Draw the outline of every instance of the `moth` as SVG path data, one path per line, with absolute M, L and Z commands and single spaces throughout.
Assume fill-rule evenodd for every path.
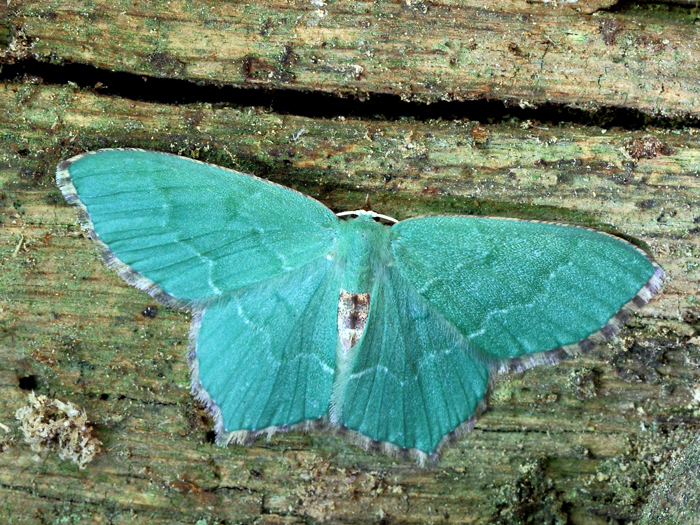
M 343 429 L 369 447 L 424 459 L 435 456 L 445 443 L 472 427 L 492 378 L 500 372 L 518 370 L 579 354 L 614 336 L 634 310 L 646 304 L 661 285 L 664 270 L 645 253 L 624 240 L 584 228 L 543 222 L 462 216 L 419 217 L 401 221 L 364 209 L 336 214 L 311 197 L 259 178 L 175 155 L 132 149 L 108 149 L 81 154 L 58 165 L 57 182 L 67 201 L 80 209 L 82 225 L 102 248 L 106 263 L 128 282 L 169 306 L 188 308 L 193 314 L 188 356 L 193 395 L 205 404 L 214 419 L 219 444 L 248 442 L 260 434 L 323 423 Z

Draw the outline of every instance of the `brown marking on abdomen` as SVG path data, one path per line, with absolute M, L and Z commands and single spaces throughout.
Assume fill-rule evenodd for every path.
M 338 304 L 338 330 L 341 347 L 345 353 L 363 336 L 368 316 L 370 300 L 370 295 L 367 293 L 351 293 L 341 289 Z

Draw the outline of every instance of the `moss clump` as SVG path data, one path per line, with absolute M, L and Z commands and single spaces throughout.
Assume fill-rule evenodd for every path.
M 577 399 L 582 400 L 593 398 L 597 396 L 599 384 L 599 380 L 597 371 L 591 368 L 583 366 L 585 367 L 577 367 L 573 369 L 568 376 L 568 386 Z
M 663 481 L 652 493 L 642 515 L 641 524 L 646 525 L 669 525 L 681 523 L 696 523 L 700 514 L 700 437 L 696 437 L 694 441 L 686 447 L 683 453 L 673 464 Z
M 501 488 L 496 504 L 496 511 L 489 522 L 490 525 L 522 525 L 538 523 L 550 525 L 564 525 L 569 522 L 561 493 L 556 489 L 552 480 L 546 473 L 543 459 L 529 459 L 519 465 L 518 469 L 521 474 L 517 479 Z
M 38 452 L 45 450 L 57 450 L 61 459 L 70 459 L 83 469 L 87 463 L 91 462 L 100 451 L 101 442 L 93 436 L 93 430 L 87 419 L 86 412 L 70 402 L 64 403 L 56 399 L 51 399 L 43 395 L 36 396 L 32 391 L 29 396 L 30 406 L 18 409 L 15 416 L 20 422 L 25 441 L 30 444 L 33 451 Z

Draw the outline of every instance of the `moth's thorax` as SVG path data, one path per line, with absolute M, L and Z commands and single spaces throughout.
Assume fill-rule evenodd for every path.
M 351 293 L 370 293 L 376 277 L 390 261 L 389 248 L 391 228 L 375 221 L 369 216 L 360 215 L 356 218 L 342 221 L 340 225 L 337 253 L 338 261 L 342 268 L 341 289 Z

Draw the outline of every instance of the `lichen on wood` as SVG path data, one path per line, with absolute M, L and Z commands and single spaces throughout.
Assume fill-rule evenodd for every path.
M 355 522 L 385 519 L 424 522 L 434 518 L 484 523 L 536 509 L 540 516 L 556 516 L 564 509 L 572 523 L 596 523 L 596 516 L 637 516 L 652 485 L 700 426 L 692 400 L 700 375 L 700 356 L 694 362 L 687 343 L 694 335 L 699 249 L 696 228 L 700 143 L 696 130 L 627 132 L 566 125 L 475 124 L 470 122 L 312 119 L 267 111 L 198 105 L 170 106 L 103 97 L 88 90 L 23 82 L 4 84 L 0 91 L 1 219 L 0 347 L 5 393 L 1 407 L 7 421 L 26 400 L 22 386 L 34 384 L 38 393 L 73 401 L 92 413 L 104 451 L 84 470 L 65 477 L 67 463 L 45 458 L 39 486 L 29 448 L 18 440 L 0 455 L 0 482 L 16 487 L 5 495 L 13 509 L 28 498 L 38 515 L 54 516 L 51 501 L 60 500 L 82 516 L 112 508 L 116 518 L 170 520 L 176 515 L 190 519 L 249 521 L 266 514 L 283 520 L 324 515 L 331 522 L 353 515 Z M 444 453 L 440 465 L 428 471 L 359 449 L 328 433 L 280 435 L 249 447 L 218 448 L 211 443 L 211 423 L 191 397 L 184 355 L 189 319 L 180 312 L 161 308 L 155 318 L 142 315 L 152 299 L 130 288 L 100 263 L 99 256 L 53 185 L 55 164 L 81 151 L 110 146 L 146 147 L 196 157 L 267 177 L 315 196 L 337 211 L 361 207 L 369 191 L 376 209 L 401 218 L 427 213 L 493 214 L 564 221 L 619 233 L 648 247 L 670 275 L 662 292 L 612 344 L 580 359 L 511 376 L 488 400 L 489 408 L 469 435 Z M 633 159 L 626 144 L 654 136 L 674 154 Z M 128 489 L 129 503 L 112 497 L 114 484 Z M 369 488 L 368 479 L 378 479 L 380 491 Z M 533 493 L 544 499 L 527 503 Z
M 422 102 L 493 99 L 528 108 L 557 102 L 594 111 L 603 107 L 632 108 L 647 114 L 679 118 L 699 118 L 700 94 L 696 73 L 700 59 L 700 41 L 697 37 L 697 17 L 692 5 L 632 5 L 619 9 L 609 9 L 614 2 L 589 0 L 580 2 L 522 2 L 503 0 L 496 3 L 399 1 L 361 2 L 344 0 L 296 2 L 269 0 L 252 3 L 178 0 L 141 3 L 108 0 L 51 2 L 32 0 L 11 4 L 7 19 L 31 46 L 31 54 L 43 60 L 77 62 L 141 74 L 258 88 L 315 91 L 368 98 L 381 93 Z
M 9 429 L 0 445 L 0 494 L 4 514 L 41 522 L 171 523 L 176 522 L 327 522 L 483 523 L 537 519 L 599 524 L 638 520 L 651 491 L 700 428 L 700 406 L 694 399 L 700 380 L 698 283 L 700 279 L 700 132 L 682 122 L 640 129 L 608 128 L 511 116 L 477 122 L 462 118 L 305 117 L 258 107 L 237 107 L 234 102 L 173 104 L 100 95 L 100 86 L 54 85 L 35 74 L 0 83 L 0 421 Z M 615 340 L 583 358 L 511 376 L 497 385 L 473 431 L 444 453 L 439 465 L 431 470 L 367 452 L 330 433 L 289 433 L 246 447 L 215 447 L 207 414 L 191 397 L 185 355 L 189 318 L 182 312 L 160 307 L 157 316 L 142 315 L 153 302 L 105 268 L 52 181 L 57 162 L 86 150 L 119 145 L 177 153 L 261 176 L 307 193 L 337 211 L 360 208 L 370 192 L 374 209 L 400 219 L 433 212 L 493 215 L 567 222 L 621 235 L 651 252 L 668 273 L 664 288 Z M 583 14 L 569 4 L 504 3 L 491 7 L 413 2 L 297 4 L 44 2 L 11 2 L 0 37 L 5 63 L 31 56 L 59 64 L 74 61 L 146 76 L 240 85 L 244 87 L 377 96 L 388 91 L 411 101 L 486 97 L 525 106 L 553 102 L 591 109 L 628 107 L 641 113 L 697 118 L 697 28 L 689 9 L 635 6 L 618 12 L 593 1 L 581 4 L 595 14 Z M 20 436 L 14 416 L 31 391 L 71 402 L 86 409 L 104 449 L 84 470 L 49 453 L 39 463 Z
M 29 398 L 30 405 L 18 409 L 15 414 L 16 419 L 20 422 L 20 429 L 23 433 L 25 442 L 29 444 L 34 452 L 43 452 L 47 450 L 55 450 L 61 459 L 70 460 L 76 463 L 82 470 L 101 451 L 100 442 L 94 435 L 92 427 L 87 418 L 86 412 L 71 402 L 63 402 L 57 399 L 51 399 L 44 395 L 36 395 L 30 391 Z

